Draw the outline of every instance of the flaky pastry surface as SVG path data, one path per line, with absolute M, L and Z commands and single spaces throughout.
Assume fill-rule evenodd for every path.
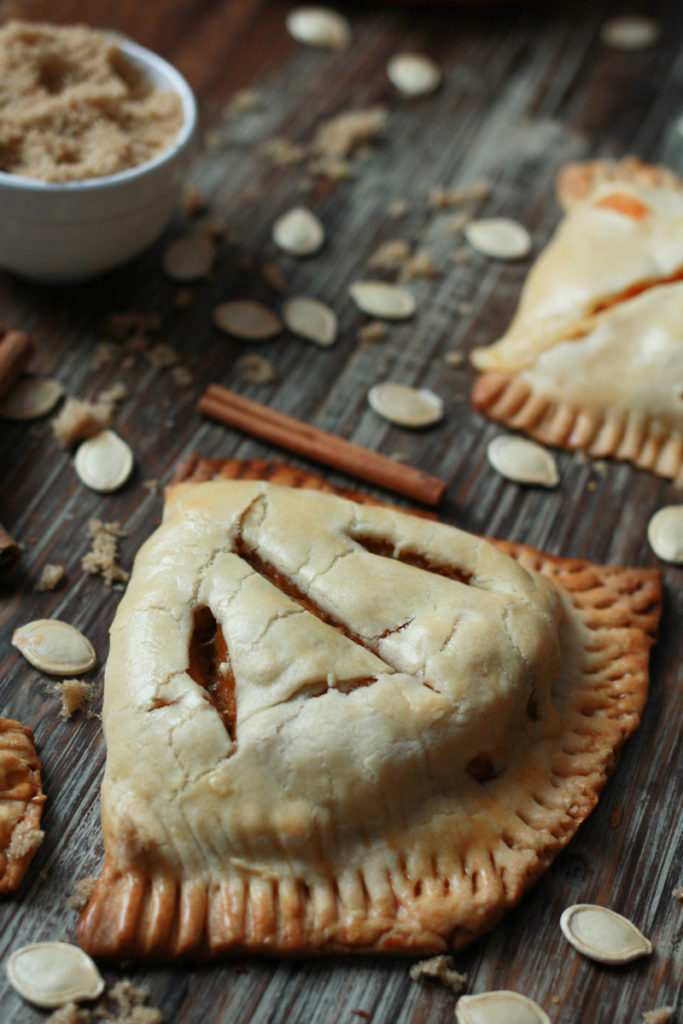
M 683 187 L 673 173 L 632 160 L 613 164 L 602 162 L 568 166 L 561 176 L 558 188 L 567 213 L 529 273 L 516 313 L 505 336 L 491 346 L 473 351 L 472 362 L 484 375 L 476 382 L 472 402 L 481 411 L 544 442 L 628 460 L 668 477 L 683 479 L 683 206 Z
M 22 881 L 30 862 L 41 843 L 44 835 L 40 827 L 42 808 L 45 798 L 42 792 L 40 763 L 34 747 L 32 731 L 13 719 L 0 718 L 0 895 L 14 891 Z
M 636 726 L 647 688 L 647 657 L 658 617 L 659 583 L 652 572 L 608 569 L 548 557 L 527 548 L 492 544 L 436 522 L 322 493 L 260 482 L 221 480 L 173 488 L 160 529 L 143 545 L 112 629 L 103 714 L 108 750 L 102 801 L 106 865 L 79 928 L 79 940 L 90 953 L 113 956 L 205 956 L 246 949 L 282 953 L 351 951 L 426 952 L 459 947 L 490 927 L 540 873 L 592 808 L 622 741 Z

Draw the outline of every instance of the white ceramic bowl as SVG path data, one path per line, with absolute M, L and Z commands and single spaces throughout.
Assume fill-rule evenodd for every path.
M 192 90 L 183 77 L 167 62 L 152 52 L 128 40 L 122 39 L 117 43 L 131 61 L 140 66 L 155 84 L 175 91 L 181 99 L 184 117 L 182 126 L 173 144 L 153 159 L 130 169 L 115 174 L 66 183 L 48 183 L 0 172 L 0 266 L 38 282 L 52 284 L 71 283 L 87 279 L 125 262 L 141 252 L 159 236 L 177 207 L 184 173 L 196 127 L 197 107 Z

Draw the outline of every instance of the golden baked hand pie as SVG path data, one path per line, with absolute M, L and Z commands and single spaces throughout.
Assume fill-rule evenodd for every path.
M 473 351 L 472 362 L 483 373 L 474 386 L 473 403 L 477 409 L 544 442 L 626 460 L 670 478 L 683 479 L 683 183 L 671 172 L 631 160 L 613 164 L 602 162 L 568 166 L 560 176 L 557 190 L 567 213 L 529 273 L 515 316 L 506 334 L 492 346 Z
M 44 834 L 40 828 L 42 806 L 45 800 L 41 786 L 40 763 L 33 744 L 33 735 L 29 728 L 12 719 L 0 718 L 0 895 L 16 890 L 22 880 L 31 860 L 42 841 Z
M 253 480 L 217 480 L 179 484 L 170 489 L 162 525 L 142 547 L 112 628 L 103 717 L 108 753 L 101 801 L 106 864 L 79 926 L 79 942 L 94 955 L 122 957 L 209 956 L 237 950 L 283 953 L 356 951 L 422 953 L 460 947 L 493 925 L 545 868 L 591 810 L 623 741 L 637 725 L 646 694 L 648 654 L 658 624 L 660 597 L 659 574 L 557 559 L 518 545 L 487 542 L 441 523 L 320 492 Z M 222 474 L 218 463 L 196 462 L 195 480 Z M 315 477 L 296 480 L 314 489 Z M 228 475 L 243 471 L 230 462 Z

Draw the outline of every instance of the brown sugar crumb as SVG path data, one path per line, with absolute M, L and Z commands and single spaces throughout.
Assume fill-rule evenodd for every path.
M 161 326 L 161 315 L 157 312 L 145 312 L 128 311 L 111 314 L 108 323 L 109 330 L 116 336 L 124 338 L 132 334 L 153 332 L 159 330 Z
M 445 354 L 444 358 L 446 363 L 450 366 L 456 368 L 462 366 L 464 362 L 464 354 L 458 351 L 450 351 Z
M 176 349 L 166 343 L 160 342 L 144 352 L 144 356 L 148 363 L 154 367 L 160 369 L 166 368 L 177 365 L 180 361 L 180 356 Z
M 325 155 L 318 155 L 307 163 L 306 170 L 314 177 L 323 177 L 335 181 L 344 181 L 353 178 L 353 167 L 349 161 L 335 156 Z M 300 183 L 303 191 L 311 188 L 313 183 L 310 178 Z
M 194 298 L 194 293 L 192 289 L 188 288 L 182 288 L 177 291 L 174 300 L 176 308 L 182 310 L 188 308 L 191 304 Z
M 162 1024 L 163 1018 L 160 1010 L 145 1005 L 148 995 L 145 989 L 135 986 L 126 979 L 117 983 L 103 994 L 95 1003 L 86 1008 L 79 1007 L 74 1003 L 69 1003 L 57 1010 L 46 1019 L 45 1024 Z
M 456 992 L 463 991 L 467 983 L 467 974 L 459 972 L 454 969 L 454 961 L 452 955 L 441 954 L 418 962 L 412 965 L 410 969 L 410 976 L 412 980 L 419 981 L 426 979 L 435 979 Z
M 405 217 L 409 211 L 410 207 L 408 201 L 402 198 L 392 200 L 388 208 L 388 215 L 393 220 L 399 220 Z
M 391 239 L 381 244 L 370 256 L 367 263 L 368 269 L 393 271 L 400 270 L 411 255 L 411 245 L 408 241 L 401 239 Z
M 144 163 L 171 145 L 183 123 L 182 102 L 175 91 L 159 89 L 121 50 L 112 36 L 81 25 L 61 26 L 12 21 L 0 29 L 0 171 L 49 182 L 77 181 L 112 174 Z
M 120 359 L 121 352 L 120 348 L 117 344 L 110 342 L 101 342 L 96 345 L 94 356 L 91 363 L 91 371 L 96 372 L 103 368 L 116 364 Z
M 307 151 L 305 147 L 291 142 L 283 137 L 275 137 L 265 141 L 258 147 L 261 155 L 271 160 L 276 164 L 280 166 L 291 166 L 302 162 L 307 157 Z
M 287 282 L 281 269 L 275 263 L 263 263 L 260 269 L 261 275 L 267 284 L 279 293 L 284 294 L 287 289 Z
M 72 885 L 72 892 L 67 901 L 69 906 L 77 911 L 81 911 L 88 903 L 93 893 L 98 880 L 97 876 L 87 876 L 83 878 L 75 880 Z
M 330 157 L 347 158 L 367 144 L 373 142 L 385 131 L 388 120 L 388 110 L 380 105 L 372 108 L 348 111 L 322 122 L 317 129 L 312 142 L 311 149 L 313 155 Z
M 34 589 L 41 592 L 54 590 L 58 586 L 64 575 L 64 569 L 62 565 L 51 563 L 46 563 L 42 570 L 39 578 L 35 585 Z
M 642 1017 L 645 1024 L 667 1024 L 673 1019 L 675 1007 L 671 1006 L 662 1006 L 652 1010 L 643 1012 Z
M 371 1014 L 367 1011 L 360 1009 L 358 1010 L 352 1010 L 351 1013 L 365 1020 L 371 1020 Z
M 128 581 L 130 573 L 117 564 L 119 538 L 126 537 L 126 532 L 122 530 L 118 522 L 104 523 L 97 519 L 91 519 L 88 525 L 88 532 L 92 540 L 91 550 L 81 559 L 81 564 L 84 571 L 91 575 L 100 575 L 107 586 L 111 587 Z
M 417 278 L 434 278 L 439 276 L 439 272 L 433 263 L 430 255 L 425 249 L 419 249 L 404 262 L 400 271 L 400 278 L 403 280 L 409 280 Z
M 621 823 L 623 815 L 623 807 L 621 804 L 617 804 L 613 809 L 609 817 L 609 825 L 610 829 L 617 829 Z
M 51 421 L 54 434 L 61 445 L 65 448 L 70 448 L 79 442 L 106 428 L 111 424 L 112 416 L 112 409 L 110 405 L 88 402 L 68 395 L 61 410 Z
M 86 710 L 93 696 L 93 685 L 79 679 L 72 678 L 56 683 L 55 687 L 61 696 L 62 704 L 60 714 L 63 719 L 70 720 L 77 711 Z
M 678 900 L 683 901 L 683 884 L 673 887 L 672 893 L 672 897 Z
M 377 320 L 373 320 L 361 326 L 358 332 L 358 337 L 361 342 L 370 342 L 383 340 L 386 336 L 388 329 L 387 324 L 382 321 Z
M 236 91 L 225 108 L 225 115 L 230 118 L 236 118 L 244 114 L 260 108 L 262 105 L 261 95 L 253 89 L 246 88 Z
M 193 186 L 188 186 L 184 191 L 182 198 L 182 207 L 185 214 L 190 217 L 195 217 L 204 212 L 207 207 L 207 200 L 199 190 Z
M 175 383 L 179 386 L 187 386 L 193 382 L 193 377 L 191 372 L 184 366 L 177 365 L 172 367 L 171 371 L 171 375 Z
M 431 186 L 429 198 L 431 207 L 436 210 L 448 210 L 461 206 L 476 206 L 484 202 L 488 199 L 491 190 L 489 185 L 483 182 L 478 182 L 468 186 L 449 189 L 439 185 Z

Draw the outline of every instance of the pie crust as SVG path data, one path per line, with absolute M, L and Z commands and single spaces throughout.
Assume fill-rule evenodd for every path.
M 589 814 L 627 736 L 637 727 L 648 687 L 648 656 L 660 615 L 660 577 L 656 571 L 597 566 L 581 560 L 555 558 L 525 546 L 480 539 L 429 519 L 337 497 L 318 478 L 265 463 L 269 483 L 254 481 L 254 464 L 197 459 L 185 469 L 195 480 L 170 487 L 162 526 L 142 547 L 112 628 L 103 713 L 108 752 L 101 798 L 106 863 L 79 926 L 79 941 L 91 955 L 120 958 L 206 957 L 244 950 L 282 954 L 349 952 L 432 953 L 459 948 L 492 927 L 552 861 Z
M 42 841 L 44 834 L 40 828 L 42 806 L 45 800 L 41 786 L 40 763 L 33 744 L 33 735 L 29 728 L 12 719 L 0 718 L 0 895 L 14 891 L 22 881 L 31 860 Z
M 558 193 L 567 213 L 529 273 L 515 316 L 506 334 L 490 347 L 473 350 L 472 362 L 483 374 L 475 384 L 472 400 L 476 409 L 545 443 L 583 450 L 596 457 L 609 456 L 629 461 L 669 478 L 683 481 L 683 182 L 672 172 L 631 159 L 619 163 L 597 162 L 567 165 L 558 179 Z

